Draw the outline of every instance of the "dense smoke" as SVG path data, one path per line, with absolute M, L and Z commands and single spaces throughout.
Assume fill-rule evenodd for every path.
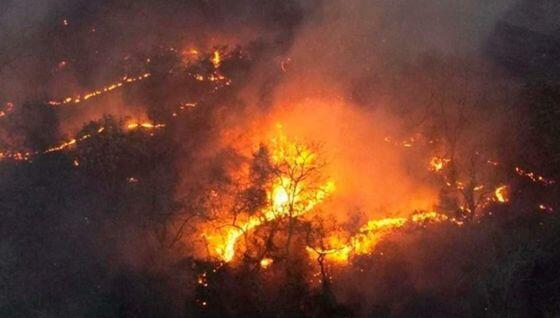
M 425 151 L 403 151 L 381 141 L 387 137 L 404 140 L 418 133 L 426 133 L 430 125 L 463 125 L 457 151 L 470 155 L 475 152 L 493 150 L 489 155 L 496 158 L 495 150 L 500 147 L 503 152 L 512 145 L 510 132 L 502 130 L 501 118 L 512 118 L 507 106 L 514 103 L 518 84 L 507 78 L 483 56 L 485 42 L 498 18 L 503 15 L 510 3 L 456 3 L 444 6 L 432 2 L 420 3 L 412 1 L 379 1 L 373 5 L 368 1 L 324 2 L 314 10 L 304 22 L 286 56 L 286 70 L 273 90 L 271 102 L 274 110 L 267 117 L 289 126 L 286 130 L 293 134 L 326 143 L 325 148 L 337 151 L 328 155 L 344 163 L 333 162 L 333 173 L 343 178 L 341 186 L 354 184 L 348 191 L 354 203 L 351 209 L 364 209 L 369 213 L 408 211 L 413 207 L 426 208 L 435 203 L 436 191 L 425 182 L 426 175 L 418 175 L 426 161 Z M 439 149 L 442 155 L 449 155 L 446 150 Z
M 515 0 L 481 1 L 347 0 L 202 1 L 27 0 L 2 2 L 0 12 L 0 210 L 3 214 L 0 231 L 8 234 L 0 246 L 0 278 L 7 283 L 0 296 L 0 316 L 160 316 L 164 317 L 255 316 L 471 316 L 488 311 L 489 315 L 557 313 L 556 287 L 538 287 L 527 280 L 545 281 L 553 277 L 556 253 L 548 242 L 554 242 L 556 187 L 557 128 L 554 124 L 556 93 L 558 48 L 544 42 L 558 41 L 557 6 L 550 1 L 539 4 Z M 339 248 L 336 233 L 351 247 L 353 237 L 374 237 L 376 249 L 359 254 L 355 245 L 341 264 L 331 260 L 321 251 Z M 302 162 L 301 153 L 312 159 L 309 167 L 302 164 L 308 188 L 285 181 L 286 173 Z M 378 237 L 362 229 L 378 220 L 393 222 L 395 231 L 381 229 Z M 286 217 L 275 215 L 278 201 L 301 206 Z M 218 242 L 232 233 L 239 235 L 230 256 Z M 282 187 L 305 193 L 299 203 Z

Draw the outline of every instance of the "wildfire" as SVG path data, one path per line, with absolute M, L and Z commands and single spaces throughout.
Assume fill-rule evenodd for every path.
M 384 138 L 385 143 L 386 142 L 392 144 L 396 146 L 407 148 L 412 148 L 416 142 L 418 140 L 413 136 L 403 140 L 397 141 L 399 140 L 394 140 L 394 139 L 388 136 Z
M 218 90 L 222 87 L 231 85 L 231 80 L 219 72 L 219 70 L 216 70 L 206 76 L 198 73 L 191 73 L 190 75 L 196 80 L 200 82 L 204 82 L 207 81 L 215 84 L 214 91 Z
M 188 75 L 200 82 L 209 82 L 213 84 L 213 90 L 216 91 L 223 87 L 231 85 L 231 80 L 222 73 L 220 69 L 224 56 L 220 51 L 216 49 L 211 54 L 209 57 L 209 60 L 213 67 L 213 70 L 208 70 L 202 73 L 198 72 L 189 72 Z M 198 57 L 198 51 L 194 56 L 195 58 Z M 188 62 L 192 61 L 189 57 Z M 187 54 L 190 56 L 193 54 Z
M 219 50 L 215 50 L 212 55 L 210 60 L 213 65 L 215 69 L 218 69 L 220 67 L 221 63 L 221 56 Z
M 0 151 L 0 161 L 5 159 L 9 159 L 17 161 L 28 161 L 34 156 L 56 152 L 63 151 L 75 145 L 79 142 L 91 138 L 93 134 L 86 134 L 78 138 L 74 138 L 64 141 L 57 145 L 52 146 L 43 151 L 28 152 L 24 151 Z M 167 126 L 164 124 L 159 124 L 148 122 L 138 122 L 134 121 L 129 123 L 124 127 L 128 130 L 133 130 L 141 128 L 144 129 L 159 129 Z M 102 133 L 105 129 L 105 127 L 100 127 L 94 134 L 98 134 Z M 79 166 L 79 162 L 77 160 L 73 160 L 73 166 Z
M 429 167 L 431 171 L 437 172 L 443 170 L 446 166 L 451 160 L 452 159 L 450 159 L 439 157 L 435 156 L 437 157 L 432 157 L 432 159 L 430 161 Z
M 139 128 L 150 129 L 154 129 L 163 128 L 167 125 L 161 123 L 157 124 L 149 122 L 131 122 L 127 124 L 126 128 L 129 130 L 134 130 Z
M 32 157 L 40 154 L 44 154 L 61 151 L 66 149 L 74 145 L 79 141 L 82 141 L 92 136 L 90 135 L 85 135 L 78 139 L 73 138 L 67 141 L 65 141 L 58 145 L 49 148 L 42 152 L 27 152 L 23 151 L 17 152 L 4 151 L 0 151 L 0 160 L 7 159 L 18 161 L 29 161 Z M 75 159 L 73 163 L 76 167 L 80 164 Z
M 267 191 L 268 204 L 260 213 L 244 218 L 240 221 L 218 231 L 220 234 L 205 234 L 210 249 L 221 260 L 225 262 L 231 262 L 235 257 L 237 243 L 242 236 L 265 223 L 288 217 L 297 217 L 303 215 L 311 210 L 333 192 L 334 186 L 333 182 L 328 182 L 315 191 L 309 188 L 303 183 L 296 182 L 290 174 L 279 174 Z M 373 253 L 380 240 L 391 232 L 409 225 L 423 226 L 427 223 L 436 223 L 447 222 L 459 226 L 463 225 L 463 221 L 434 211 L 415 213 L 408 217 L 394 217 L 371 220 L 364 225 L 353 235 L 346 239 L 336 234 L 326 238 L 327 248 L 320 248 L 308 247 L 308 252 L 312 255 L 322 255 L 328 259 L 342 263 L 346 262 L 353 256 Z M 289 140 L 282 134 L 272 140 L 270 157 L 273 164 L 289 166 L 292 173 L 298 169 L 304 169 L 317 159 L 317 154 L 309 149 Z M 433 157 L 430 163 L 430 170 L 435 171 L 441 171 L 451 160 L 440 157 Z M 502 203 L 508 202 L 508 186 L 500 186 L 495 189 L 494 194 L 495 201 Z M 269 265 L 263 264 L 270 261 L 262 259 L 260 265 L 264 268 Z M 477 185 L 475 191 L 483 190 L 484 185 Z
M 266 205 L 256 213 L 251 214 L 243 211 L 229 224 L 215 228 L 206 228 L 204 235 L 211 255 L 224 262 L 232 262 L 235 258 L 239 245 L 240 238 L 266 223 L 305 215 L 330 196 L 334 190 L 334 182 L 328 180 L 316 185 L 310 185 L 306 179 L 297 177 L 316 164 L 317 155 L 313 149 L 290 140 L 282 133 L 270 141 L 270 160 L 275 167 L 274 178 L 266 185 Z M 460 226 L 462 221 L 434 211 L 413 214 L 407 217 L 391 217 L 371 220 L 362 226 L 353 234 L 339 235 L 335 232 L 325 239 L 327 248 L 307 247 L 309 254 L 313 256 L 319 255 L 340 263 L 348 262 L 352 256 L 372 254 L 382 238 L 397 230 L 409 225 L 421 225 L 445 222 Z M 484 191 L 484 201 L 480 206 L 493 203 L 507 203 L 510 199 L 509 187 L 505 185 L 480 184 L 475 183 L 471 186 L 465 181 L 452 181 L 443 173 L 453 160 L 440 156 L 432 156 L 427 167 L 432 172 L 439 173 L 447 186 L 458 190 L 473 191 Z M 195 48 L 183 53 L 191 58 L 203 58 L 207 66 L 210 61 L 213 69 L 188 74 L 198 81 L 212 83 L 214 90 L 231 84 L 231 80 L 221 73 L 220 67 L 227 52 L 216 50 L 203 56 Z M 145 73 L 134 77 L 124 76 L 119 81 L 93 91 L 48 102 L 52 106 L 81 103 L 90 99 L 113 91 L 135 82 L 144 80 L 150 77 L 151 73 Z M 33 156 L 66 150 L 93 136 L 96 132 L 64 141 L 41 152 L 23 152 L 0 151 L 0 160 L 5 159 L 29 161 Z M 384 141 L 399 147 L 412 148 L 419 148 L 426 139 L 416 134 L 404 139 L 394 139 L 386 136 Z M 160 129 L 166 127 L 165 123 L 135 120 L 126 123 L 124 127 L 128 131 Z M 515 166 L 515 173 L 536 183 L 552 185 L 555 181 Z M 268 269 L 274 262 L 274 258 L 264 257 L 257 262 L 262 269 Z M 177 112 L 198 107 L 198 102 L 185 102 L 178 105 Z M 0 112 L 0 117 L 6 116 L 13 108 L 13 103 L 7 103 L 5 109 Z M 538 210 L 550 213 L 554 211 L 550 205 L 538 204 Z M 199 285 L 207 286 L 206 272 L 197 279 Z M 286 72 L 291 60 L 288 58 L 280 63 L 282 71 Z M 133 184 L 140 182 L 137 177 L 127 177 L 127 182 Z M 497 161 L 486 160 L 486 164 L 496 167 L 501 166 Z M 461 206 L 460 210 L 470 212 L 477 207 Z M 67 67 L 68 61 L 60 61 L 58 68 Z M 72 165 L 79 168 L 80 162 L 75 158 Z M 97 134 L 102 133 L 106 128 L 102 127 L 97 130 Z M 213 192 L 212 197 L 217 198 L 220 194 Z
M 135 77 L 124 76 L 120 81 L 104 87 L 97 90 L 86 93 L 82 95 L 77 95 L 73 97 L 67 97 L 61 100 L 53 100 L 48 102 L 51 106 L 56 106 L 68 104 L 78 104 L 91 98 L 110 92 L 114 90 L 122 87 L 127 84 L 133 83 L 139 81 L 149 78 L 151 75 L 150 73 L 146 73 Z
M 285 184 L 279 183 L 275 185 L 269 194 L 270 202 L 270 206 L 259 216 L 249 218 L 247 222 L 239 226 L 231 228 L 228 230 L 223 243 L 219 243 L 214 249 L 215 251 L 224 262 L 228 262 L 232 261 L 235 255 L 235 249 L 238 239 L 244 234 L 267 222 L 270 222 L 281 218 L 290 217 L 298 217 L 312 210 L 316 205 L 324 200 L 333 191 L 334 183 L 327 183 L 322 188 L 317 191 L 315 200 L 311 200 L 305 203 L 303 207 L 297 210 L 293 210 L 287 206 L 290 201 L 290 205 L 296 206 L 302 203 L 298 195 L 293 196 L 287 194 L 283 187 L 294 187 L 291 183 Z M 281 193 L 278 197 L 271 194 Z
M 518 175 L 529 178 L 532 181 L 536 183 L 541 183 L 545 185 L 551 185 L 556 183 L 555 180 L 549 179 L 547 178 L 530 171 L 525 170 L 519 167 L 515 167 L 515 171 Z
M 508 187 L 506 186 L 500 186 L 496 188 L 494 192 L 494 195 L 497 201 L 501 203 L 505 203 L 509 201 L 508 196 Z
M 458 225 L 462 225 L 461 221 L 433 211 L 428 212 L 417 213 L 407 217 L 396 217 L 373 220 L 370 221 L 360 228 L 355 235 L 350 238 L 347 243 L 344 243 L 338 238 L 328 240 L 333 247 L 330 249 L 319 249 L 307 247 L 307 249 L 311 256 L 318 254 L 324 255 L 330 260 L 341 263 L 347 262 L 352 255 L 363 255 L 373 253 L 380 240 L 385 236 L 395 230 L 403 227 L 408 224 L 423 225 L 427 223 L 437 223 L 446 221 Z
M 260 264 L 261 268 L 266 269 L 272 265 L 273 263 L 273 259 L 271 258 L 263 258 L 262 260 L 261 258 Z
M 77 143 L 77 141 L 76 139 L 72 139 L 70 140 L 61 144 L 57 146 L 52 147 L 46 150 L 45 153 L 47 153 L 59 151 L 69 147 Z M 89 137 L 89 135 L 87 135 L 83 137 L 82 136 L 81 140 L 85 139 Z
M 197 284 L 202 285 L 200 286 L 206 287 L 208 286 L 207 279 L 207 274 L 208 273 L 204 272 L 198 276 L 197 279 Z
M 19 161 L 28 161 L 32 155 L 32 153 L 28 152 L 16 152 L 4 151 L 0 151 L 0 160 L 7 159 L 9 159 Z
M 234 259 L 237 242 L 241 236 L 268 222 L 288 217 L 292 218 L 301 216 L 312 210 L 317 205 L 324 201 L 334 190 L 334 184 L 331 180 L 316 188 L 312 187 L 285 171 L 275 179 L 267 193 L 268 204 L 260 213 L 248 217 L 245 222 L 228 227 L 219 235 L 205 234 L 213 252 L 224 262 L 229 262 Z M 275 164 L 290 166 L 289 172 L 293 173 L 297 170 L 302 171 L 312 168 L 315 163 L 316 156 L 310 149 L 299 144 L 288 141 L 284 135 L 274 139 L 272 143 L 272 160 Z
M 0 118 L 1 118 L 5 116 L 10 113 L 13 109 L 13 103 L 9 102 L 8 101 L 5 105 L 5 106 L 4 110 L 0 110 Z

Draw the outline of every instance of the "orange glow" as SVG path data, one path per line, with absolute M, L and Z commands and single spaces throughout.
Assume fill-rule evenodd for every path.
M 260 213 L 247 217 L 245 221 L 234 226 L 224 227 L 217 231 L 212 231 L 203 235 L 207 240 L 210 246 L 210 250 L 222 261 L 229 262 L 234 259 L 239 238 L 265 223 L 284 218 L 301 216 L 312 210 L 318 204 L 324 201 L 335 190 L 333 181 L 328 181 L 318 188 L 310 188 L 303 182 L 295 180 L 287 175 L 281 175 L 276 178 L 267 192 L 268 204 Z M 300 144 L 289 141 L 282 135 L 274 139 L 271 144 L 272 148 L 272 162 L 279 164 L 283 164 L 301 169 L 305 169 L 313 167 L 316 158 L 310 149 Z
M 9 159 L 19 161 L 28 161 L 33 153 L 27 152 L 16 152 L 4 151 L 0 151 L 0 160 Z
M 126 127 L 129 130 L 134 130 L 139 128 L 150 129 L 155 129 L 162 128 L 166 126 L 165 124 L 157 124 L 150 122 L 136 122 L 134 121 L 127 124 Z
M 76 144 L 77 142 L 77 140 L 76 139 L 72 139 L 59 145 L 50 148 L 45 151 L 47 153 L 59 151 L 69 147 Z
M 325 255 L 328 260 L 340 263 L 346 263 L 352 255 L 357 255 L 372 254 L 381 239 L 395 230 L 403 227 L 408 224 L 422 225 L 426 223 L 438 223 L 446 221 L 458 225 L 462 225 L 461 221 L 433 211 L 414 214 L 409 217 L 396 217 L 372 220 L 367 223 L 358 230 L 356 234 L 349 239 L 347 243 L 342 243 L 338 238 L 330 241 L 335 243 L 331 245 L 332 249 L 319 249 L 309 248 L 307 249 L 311 257 L 318 253 Z
M 61 142 L 61 143 L 48 148 L 42 152 L 37 151 L 35 152 L 29 152 L 21 151 L 17 152 L 7 151 L 0 151 L 0 160 L 9 159 L 19 161 L 30 161 L 31 157 L 37 155 L 63 151 L 75 145 L 79 142 L 87 139 L 92 137 L 92 134 L 87 134 L 77 138 L 73 138 L 69 140 Z M 140 122 L 132 121 L 125 125 L 126 130 L 145 129 L 159 129 L 167 126 L 164 124 L 158 124 L 150 122 Z M 98 134 L 102 133 L 105 129 L 105 127 L 99 127 L 96 132 Z M 75 159 L 72 164 L 75 166 L 79 166 L 79 162 Z
M 272 195 L 272 204 L 275 209 L 281 209 L 283 208 L 289 203 L 290 199 L 286 189 L 289 188 L 289 180 L 286 178 L 280 178 L 280 181 L 278 185 L 277 185 L 273 187 L 271 197 Z
M 52 100 L 48 102 L 51 106 L 56 106 L 68 104 L 78 104 L 91 98 L 110 92 L 127 84 L 143 80 L 148 78 L 152 75 L 150 73 L 146 73 L 135 77 L 124 76 L 119 82 L 117 82 L 109 85 L 94 91 L 89 92 L 82 95 L 76 95 L 72 97 L 67 97 L 60 100 Z
M 438 172 L 444 169 L 446 166 L 451 160 L 446 158 L 438 157 L 434 157 L 430 160 L 430 164 L 429 166 L 431 171 Z
M 217 69 L 220 67 L 221 63 L 221 56 L 219 51 L 217 50 L 215 50 L 212 54 L 210 61 L 211 61 L 215 69 Z
M 519 175 L 527 178 L 536 183 L 541 183 L 545 185 L 551 185 L 556 183 L 556 181 L 551 179 L 546 178 L 533 172 L 529 171 L 526 170 L 519 167 L 515 167 L 515 172 Z
M 273 259 L 271 258 L 263 258 L 262 260 L 261 258 L 260 264 L 261 268 L 266 269 L 272 265 L 273 263 Z
M 437 205 L 437 185 L 431 184 L 424 189 L 418 178 L 407 178 L 408 171 L 403 172 L 400 167 L 401 151 L 412 155 L 406 158 L 419 158 L 420 171 L 423 177 L 427 169 L 440 175 L 442 181 L 455 192 L 484 191 L 484 204 L 507 203 L 510 195 L 508 186 L 496 184 L 479 184 L 480 180 L 470 183 L 461 176 L 456 179 L 444 175 L 454 164 L 451 159 L 421 152 L 423 139 L 418 134 L 404 135 L 398 139 L 386 137 L 387 129 L 371 128 L 385 124 L 386 118 L 366 115 L 343 102 L 337 103 L 337 97 L 327 100 L 328 107 L 322 104 L 305 106 L 307 113 L 298 112 L 283 114 L 292 120 L 293 133 L 324 142 L 330 150 L 334 149 L 334 164 L 329 166 L 329 178 L 314 184 L 294 178 L 294 171 L 313 168 L 319 159 L 318 153 L 311 147 L 289 139 L 285 134 L 276 134 L 268 143 L 271 163 L 276 169 L 271 180 L 267 180 L 262 193 L 264 204 L 258 211 L 236 211 L 233 220 L 222 216 L 230 212 L 220 207 L 220 214 L 211 226 L 206 223 L 202 224 L 203 229 L 196 235 L 204 238 L 209 256 L 224 262 L 233 262 L 242 258 L 242 248 L 249 248 L 242 238 L 264 224 L 308 215 L 334 193 L 336 179 L 337 202 L 327 205 L 328 217 L 339 218 L 351 207 L 372 212 L 379 206 L 388 211 L 429 211 L 405 216 L 395 213 L 393 217 L 371 219 L 372 214 L 368 215 L 365 224 L 351 232 L 327 234 L 323 248 L 307 247 L 308 254 L 314 257 L 318 255 L 337 263 L 347 263 L 353 256 L 373 254 L 380 241 L 392 233 L 407 226 L 423 226 L 428 223 L 445 223 L 461 226 L 463 221 L 429 209 Z M 199 53 L 195 48 L 182 53 L 195 57 L 204 63 L 204 67 L 188 74 L 192 83 L 203 88 L 207 85 L 215 89 L 231 83 L 230 79 L 221 73 L 220 67 L 229 56 L 227 52 L 215 50 L 210 53 Z M 150 77 L 150 72 L 134 77 L 123 76 L 119 81 L 96 90 L 48 102 L 53 106 L 77 104 Z M 61 142 L 42 152 L 0 152 L 0 159 L 29 160 L 35 155 L 66 150 L 91 137 L 94 133 Z M 134 134 L 166 127 L 166 123 L 157 123 L 137 118 L 127 122 L 120 128 Z M 532 181 L 548 185 L 556 182 L 515 166 L 515 173 Z M 176 102 L 172 116 L 176 117 L 183 111 L 198 110 L 196 100 L 183 103 Z M 254 259 L 256 265 L 266 270 L 274 263 L 274 259 L 260 255 Z M 126 177 L 130 187 L 137 187 L 149 181 L 133 177 Z M 218 201 L 223 196 L 220 189 L 210 189 L 211 200 Z M 290 70 L 291 59 L 287 58 L 279 64 L 283 72 Z M 477 208 L 460 201 L 458 209 L 469 212 Z M 533 207 L 541 211 L 552 212 L 553 208 L 543 203 Z M 205 274 L 196 278 L 199 285 L 207 286 Z M 484 159 L 484 165 L 499 166 L 498 162 Z M 339 123 L 352 123 L 343 130 L 338 128 Z M 74 158 L 73 165 L 79 167 L 81 162 Z M 200 104 L 202 109 L 208 103 L 201 99 Z M 0 112 L 0 117 L 7 115 L 8 109 Z M 100 127 L 96 133 L 102 133 L 106 128 Z M 253 138 L 260 135 L 247 133 Z M 270 120 L 279 120 L 274 115 Z M 438 148 L 439 155 L 445 152 Z M 277 167 L 288 167 L 285 171 Z M 456 161 L 460 167 L 459 156 Z
M 509 201 L 508 194 L 508 187 L 506 186 L 501 186 L 497 188 L 496 188 L 494 192 L 494 195 L 497 201 L 501 203 L 505 203 Z

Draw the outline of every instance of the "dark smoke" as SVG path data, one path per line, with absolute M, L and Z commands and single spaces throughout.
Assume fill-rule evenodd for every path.
M 345 0 L 240 0 L 124 0 L 15 0 L 0 2 L 0 111 L 13 102 L 14 107 L 0 122 L 0 150 L 42 152 L 63 140 L 80 139 L 70 150 L 35 155 L 28 161 L 0 160 L 0 317 L 391 317 L 554 316 L 560 313 L 558 271 L 558 216 L 534 211 L 538 203 L 559 207 L 557 185 L 546 188 L 494 170 L 476 175 L 483 180 L 506 180 L 515 194 L 508 205 L 491 207 L 481 218 L 460 228 L 435 224 L 399 230 L 381 243 L 375 254 L 357 257 L 347 267 L 331 268 L 332 282 L 315 285 L 306 282 L 316 270 L 304 254 L 306 223 L 298 224 L 301 233 L 293 239 L 301 250 L 268 271 L 253 267 L 248 254 L 238 267 L 214 263 L 201 256 L 198 227 L 245 194 L 243 204 L 261 205 L 263 190 L 257 186 L 245 188 L 236 177 L 247 165 L 266 175 L 265 147 L 253 154 L 256 145 L 267 137 L 269 127 L 281 118 L 288 130 L 333 149 L 330 175 L 348 182 L 339 187 L 341 198 L 325 205 L 325 213 L 348 228 L 383 215 L 408 213 L 419 197 L 435 199 L 443 209 L 445 193 L 424 173 L 426 152 L 395 150 L 379 141 L 387 135 L 400 140 L 418 133 L 435 142 L 430 151 L 457 155 L 458 175 L 482 155 L 500 161 L 505 168 L 518 164 L 560 180 L 559 102 L 560 36 L 559 6 L 552 1 L 521 1 Z M 96 89 L 122 78 L 149 72 L 151 77 L 81 104 L 53 107 L 46 102 Z M 219 69 L 232 83 L 215 90 L 213 83 L 195 80 L 191 75 L 212 73 L 211 52 L 217 48 L 226 53 Z M 133 118 L 166 124 L 162 130 L 125 129 Z M 202 57 L 185 67 L 183 50 L 197 48 Z M 195 102 L 195 108 L 177 111 L 179 105 Z M 200 273 L 208 273 L 206 287 L 199 282 Z

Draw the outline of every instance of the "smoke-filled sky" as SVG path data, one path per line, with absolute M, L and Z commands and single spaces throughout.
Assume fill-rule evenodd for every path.
M 306 65 L 305 69 L 323 73 L 342 81 L 350 74 L 355 77 L 366 71 L 376 71 L 404 60 L 407 61 L 427 52 L 462 55 L 479 52 L 498 20 L 505 17 L 507 12 L 512 10 L 516 1 L 511 0 L 489 1 L 438 1 L 432 0 L 366 1 L 362 0 L 340 1 L 299 0 L 255 2 L 249 0 L 241 1 L 109 1 L 26 0 L 3 2 L 0 6 L 0 44 L 3 52 L 0 56 L 0 66 L 2 99 L 12 101 L 56 95 L 97 86 L 114 78 L 117 69 L 125 56 L 132 53 L 153 51 L 154 47 L 164 45 L 175 46 L 188 45 L 207 46 L 245 43 L 256 40 L 263 40 L 274 44 L 280 51 L 287 50 Z M 515 10 L 506 17 L 513 23 L 526 24 L 530 17 Z M 56 65 L 63 60 L 69 63 L 63 75 L 56 70 Z M 69 24 L 67 28 L 62 28 L 65 19 Z
M 525 7 L 512 0 L 486 1 L 385 0 L 379 1 L 362 0 L 332 1 L 327 0 L 257 1 L 104 1 L 25 0 L 4 3 L 1 9 L 2 45 L 7 46 L 0 57 L 0 89 L 2 102 L 56 98 L 102 86 L 125 74 L 143 73 L 135 64 L 161 49 L 174 48 L 179 50 L 191 47 L 208 50 L 217 45 L 243 46 L 260 43 L 264 48 L 248 74 L 237 81 L 241 83 L 236 96 L 246 107 L 240 116 L 236 107 L 211 124 L 227 132 L 251 130 L 256 137 L 281 118 L 289 130 L 307 138 L 323 142 L 332 151 L 328 155 L 334 158 L 331 173 L 341 179 L 341 201 L 369 210 L 406 210 L 426 207 L 436 201 L 436 191 L 422 181 L 425 176 L 414 171 L 425 171 L 425 154 L 404 154 L 381 142 L 386 135 L 404 139 L 424 128 L 415 126 L 414 119 L 423 116 L 437 90 L 438 102 L 457 114 L 465 112 L 458 107 L 467 106 L 469 121 L 462 120 L 464 140 L 460 142 L 466 153 L 485 147 L 497 149 L 513 136 L 500 123 L 513 116 L 507 112 L 508 96 L 515 96 L 516 90 L 484 54 L 488 39 L 500 19 L 521 26 L 531 20 L 531 14 L 544 8 L 535 8 L 527 14 L 517 13 Z M 119 91 L 107 98 L 86 106 L 63 107 L 58 113 L 63 132 L 72 134 L 88 121 L 98 119 L 105 113 L 121 116 L 145 117 L 147 106 L 142 99 L 127 99 Z M 285 73 L 278 77 L 279 63 L 285 63 Z M 427 57 L 437 57 L 441 62 L 433 63 Z M 63 69 L 57 67 L 61 60 L 67 63 Z M 342 150 L 346 144 L 353 144 L 352 149 Z
M 528 72 L 556 72 L 560 50 L 546 39 L 560 39 L 560 5 L 554 0 L 33 0 L 0 0 L 0 160 L 5 163 L 2 208 L 8 211 L 10 239 L 29 236 L 41 243 L 29 249 L 26 242 L 14 242 L 12 270 L 31 268 L 24 276 L 0 273 L 11 280 L 10 288 L 33 294 L 30 282 L 39 281 L 38 294 L 48 294 L 61 278 L 93 279 L 83 284 L 105 291 L 92 273 L 101 265 L 100 276 L 121 289 L 121 282 L 111 282 L 115 271 L 131 269 L 142 281 L 146 272 L 165 275 L 173 288 L 145 298 L 175 302 L 176 309 L 184 306 L 184 295 L 195 291 L 185 281 L 194 282 L 192 260 L 215 260 L 220 251 L 208 244 L 230 229 L 250 235 L 262 225 L 279 221 L 287 215 L 266 216 L 267 207 L 277 204 L 275 196 L 287 181 L 274 149 L 284 136 L 287 147 L 305 145 L 303 152 L 315 161 L 316 185 L 306 179 L 294 188 L 292 196 L 309 182 L 314 203 L 298 211 L 306 223 L 318 216 L 343 228 L 348 239 L 371 221 L 393 218 L 402 221 L 419 211 L 440 214 L 453 221 L 444 231 L 470 231 L 469 223 L 515 207 L 524 181 L 541 188 L 555 184 L 533 171 L 556 154 L 536 155 L 531 166 L 521 158 L 549 138 L 540 138 L 541 120 L 527 119 Z M 445 256 L 422 264 L 422 254 L 435 248 L 427 244 L 416 254 L 416 243 L 403 241 L 413 252 L 406 257 L 414 286 L 439 284 L 440 270 L 431 263 L 446 267 Z M 386 271 L 396 277 L 387 284 L 375 285 L 379 267 L 371 266 L 371 278 L 350 274 L 357 283 L 348 283 L 366 302 L 405 281 L 390 261 Z M 552 212 L 554 201 L 529 201 L 519 210 Z M 81 287 L 60 289 L 60 302 L 68 307 L 67 294 L 82 297 Z M 449 266 L 452 286 L 469 266 Z M 478 240 L 473 240 L 472 256 L 456 256 L 477 264 Z M 284 258 L 265 254 L 254 256 L 256 270 L 264 256 L 281 264 Z M 33 278 L 35 271 L 56 277 L 52 281 Z M 521 140 L 532 133 L 538 135 L 534 143 Z M 124 288 L 123 304 L 133 294 Z M 433 272 L 433 279 L 423 277 L 424 270 Z M 361 300 L 348 291 L 348 301 Z M 448 243 L 436 233 L 434 241 Z M 27 303 L 43 303 L 31 296 Z M 24 267 L 17 263 L 21 251 Z M 488 243 L 492 236 L 479 239 Z
M 491 80 L 495 75 L 491 67 L 483 75 L 484 47 L 498 20 L 504 18 L 522 21 L 523 15 L 508 14 L 514 5 L 513 0 L 485 1 L 386 0 L 380 1 L 361 0 L 333 1 L 326 0 L 258 1 L 108 1 L 25 0 L 4 3 L 0 22 L 2 45 L 9 45 L 0 57 L 0 89 L 3 101 L 23 102 L 27 99 L 55 98 L 101 86 L 129 72 L 135 73 L 134 57 L 148 56 L 162 47 L 186 48 L 192 46 L 208 50 L 215 45 L 244 45 L 260 40 L 269 50 L 255 62 L 255 66 L 247 77 L 242 79 L 247 84 L 236 95 L 249 106 L 242 121 L 232 110 L 234 128 L 258 126 L 274 117 L 284 117 L 291 130 L 313 139 L 324 139 L 335 150 L 348 143 L 355 145 L 353 150 L 328 155 L 340 157 L 338 170 L 346 179 L 343 184 L 352 185 L 347 193 L 361 193 L 367 208 L 409 208 L 408 202 L 399 207 L 402 195 L 417 192 L 417 197 L 436 197 L 423 187 L 416 187 L 418 177 L 405 168 L 402 154 L 388 150 L 386 145 L 367 142 L 389 135 L 405 138 L 407 117 L 394 116 L 396 108 L 414 118 L 415 113 L 423 111 L 434 88 L 448 93 L 450 106 L 456 96 L 483 96 L 485 84 L 468 89 L 461 87 L 461 78 L 453 80 L 423 66 L 421 62 L 423 55 L 460 57 L 467 55 L 483 61 L 475 63 L 457 60 L 457 74 L 472 68 L 474 75 L 469 81 Z M 67 134 L 79 129 L 85 121 L 98 119 L 104 112 L 119 116 L 143 114 L 146 105 L 133 103 L 116 93 L 111 98 L 95 105 L 70 107 L 59 112 L 61 126 Z M 491 115 L 501 111 L 503 99 L 484 101 L 485 114 Z M 391 189 L 392 197 L 377 191 L 383 188 L 382 177 L 397 181 L 398 187 Z M 316 114 L 315 121 L 305 124 L 306 129 L 296 129 L 300 113 Z M 481 133 L 486 119 L 475 114 L 471 129 Z M 348 171 L 341 167 L 364 158 L 367 166 Z M 278 63 L 289 58 L 286 74 L 277 79 Z M 329 127 L 340 134 L 327 137 L 322 131 Z M 60 60 L 69 63 L 62 71 L 56 67 Z M 370 171 L 370 175 L 362 181 L 360 171 Z M 387 166 L 393 166 L 391 177 L 386 174 Z M 497 131 L 494 139 L 503 138 Z M 257 109 L 265 103 L 266 110 Z M 501 125 L 494 119 L 493 127 Z
M 287 1 L 290 5 L 299 7 L 302 12 L 304 21 L 313 25 L 332 26 L 323 30 L 327 34 L 348 30 L 353 32 L 347 34 L 356 41 L 366 35 L 377 35 L 363 42 L 375 43 L 379 47 L 384 43 L 395 44 L 408 50 L 437 49 L 456 52 L 475 49 L 491 30 L 494 24 L 515 1 L 511 0 L 489 1 L 440 1 L 432 0 L 416 1 L 410 0 L 388 1 Z M 22 0 L 24 1 L 4 1 L 0 7 L 3 35 L 21 35 L 21 31 L 28 32 L 30 27 L 37 29 L 52 21 L 52 17 L 67 18 L 74 23 L 82 23 L 89 13 L 107 16 L 112 12 L 95 12 L 95 8 L 101 8 L 116 1 Z M 147 1 L 118 1 L 122 3 L 118 7 L 159 9 L 164 11 L 174 7 L 186 9 L 182 13 L 185 20 L 198 20 L 203 27 L 222 26 L 239 27 L 245 24 L 250 26 L 265 19 L 270 19 L 269 24 L 289 18 L 280 12 L 274 12 L 274 16 L 266 16 L 267 5 L 255 5 L 248 1 L 173 1 L 164 5 L 154 5 Z M 133 26 L 142 21 L 124 20 Z M 277 1 L 271 1 L 269 7 L 279 6 Z M 522 16 L 515 18 L 521 21 L 526 20 Z M 158 14 L 157 10 L 145 14 Z M 544 12 L 555 12 L 549 8 Z M 205 7 L 209 10 L 200 10 Z M 6 41 L 1 42 L 8 45 Z

